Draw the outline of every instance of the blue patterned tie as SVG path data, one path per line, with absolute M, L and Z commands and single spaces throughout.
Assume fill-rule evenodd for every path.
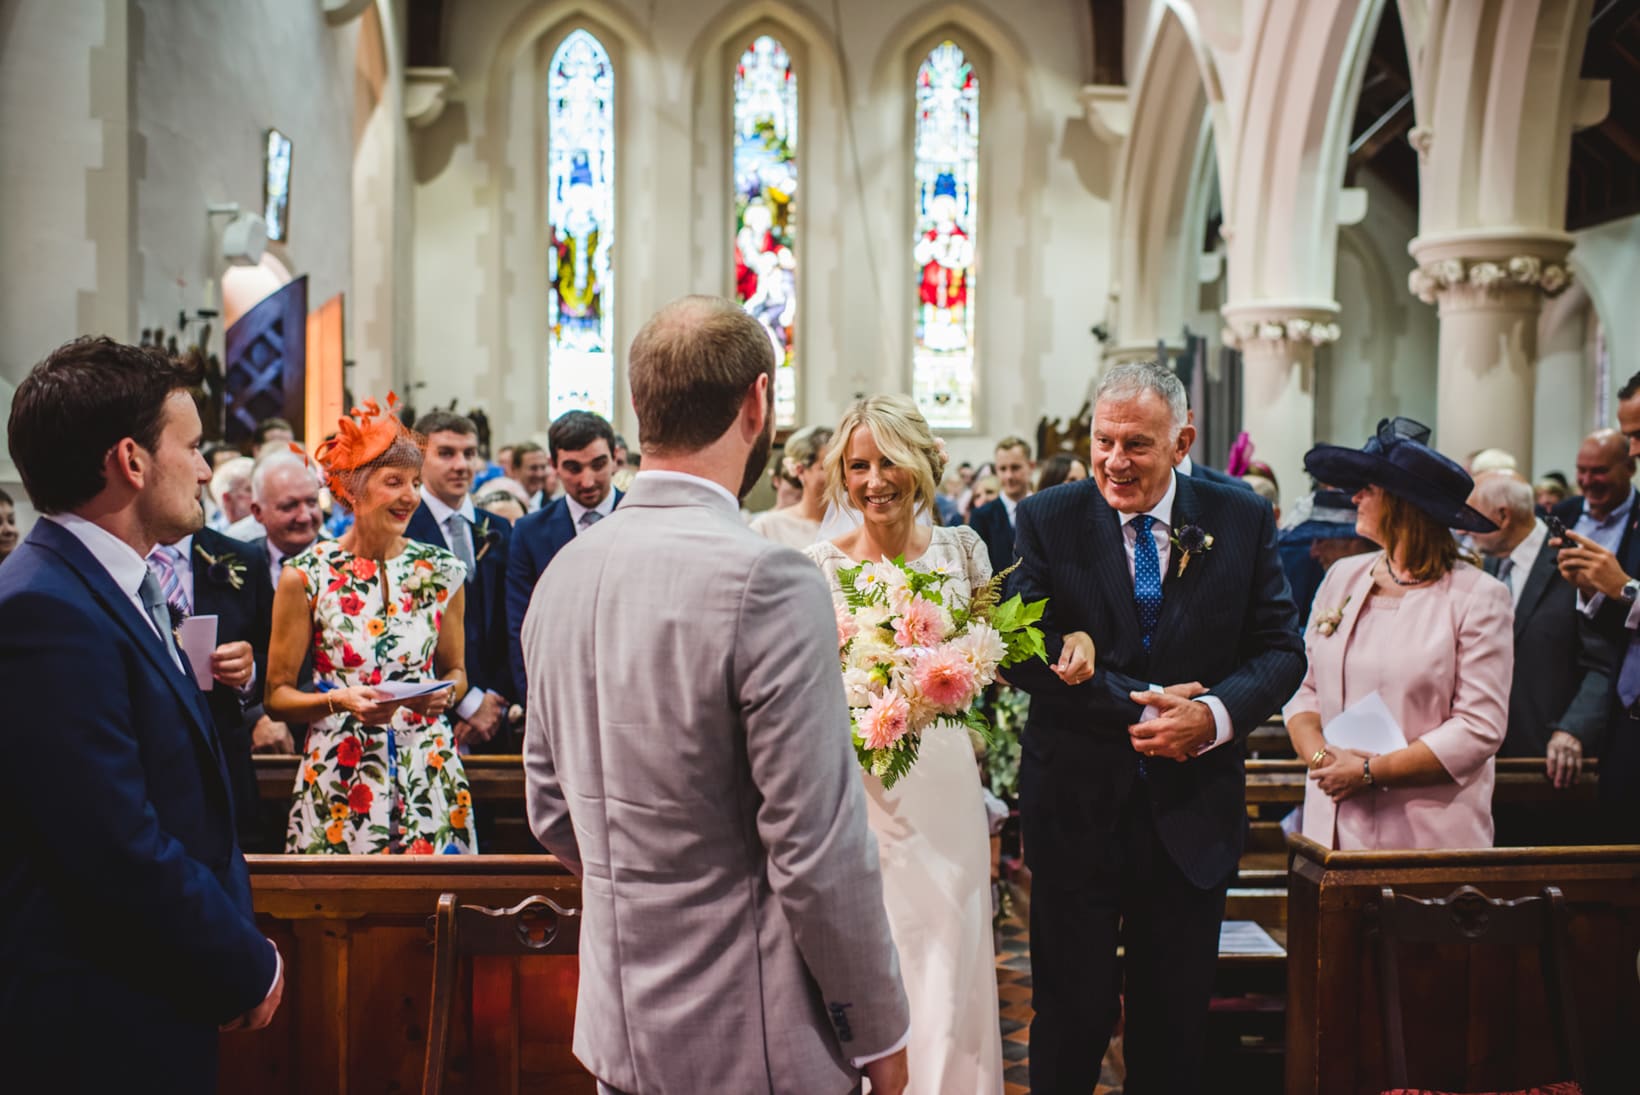
M 1163 594 L 1158 551 L 1152 531 L 1155 519 L 1147 513 L 1132 519 L 1131 524 L 1136 532 L 1134 551 L 1134 596 L 1142 629 L 1142 640 L 1145 651 L 1149 651 L 1162 604 Z

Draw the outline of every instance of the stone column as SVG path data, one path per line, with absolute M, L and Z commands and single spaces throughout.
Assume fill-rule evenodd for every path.
M 1308 490 L 1308 479 L 1303 467 L 1303 455 L 1314 445 L 1314 360 L 1316 347 L 1335 341 L 1340 334 L 1335 311 L 1320 307 L 1261 304 L 1225 305 L 1224 343 L 1242 351 L 1242 425 L 1255 445 L 1255 458 L 1267 462 L 1276 473 L 1284 502 L 1298 497 Z
M 1438 304 L 1440 322 L 1435 445 L 1460 463 L 1478 449 L 1497 447 L 1512 453 L 1528 475 L 1532 467 L 1534 388 L 1538 322 L 1543 298 L 1564 291 L 1571 278 L 1564 261 L 1573 240 L 1561 232 L 1469 232 L 1414 239 L 1409 250 L 1420 266 L 1409 275 L 1409 289 L 1425 302 Z

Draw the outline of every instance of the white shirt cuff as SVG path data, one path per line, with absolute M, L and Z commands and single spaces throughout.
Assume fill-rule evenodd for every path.
M 1635 630 L 1640 629 L 1640 597 L 1630 607 L 1625 619 L 1625 627 L 1630 630 Z
M 472 687 L 455 707 L 454 712 L 456 718 L 462 721 L 470 721 L 472 715 L 477 712 L 488 692 L 482 688 Z
M 257 674 L 255 665 L 253 664 L 252 672 L 246 683 L 241 687 L 236 690 L 242 698 L 250 696 L 257 682 Z
M 1216 730 L 1215 740 L 1201 747 L 1197 752 L 1198 757 L 1226 743 L 1233 735 L 1233 727 L 1227 709 L 1220 698 L 1212 695 L 1198 696 L 1196 701 L 1205 704 L 1213 713 Z
M 270 940 L 270 945 L 274 946 L 276 957 L 276 970 L 273 980 L 270 984 L 267 991 L 264 996 L 263 1003 L 273 994 L 275 989 L 279 984 L 283 969 L 282 956 L 277 947 Z
M 1578 610 L 1591 619 L 1596 615 L 1599 609 L 1604 602 L 1604 595 L 1600 593 L 1589 595 L 1579 590 L 1577 597 Z
M 894 1054 L 905 1048 L 909 1042 L 911 1031 L 909 1026 L 904 1034 L 890 1047 L 875 1054 L 852 1058 L 850 1062 L 855 1069 L 862 1069 L 870 1064 Z

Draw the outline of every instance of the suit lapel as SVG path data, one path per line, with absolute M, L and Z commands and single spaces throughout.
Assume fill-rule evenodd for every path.
M 1118 641 L 1137 656 L 1143 656 L 1141 629 L 1121 523 L 1121 515 L 1107 504 L 1090 478 L 1086 490 L 1088 501 L 1085 524 L 1098 589 L 1104 596 L 1111 619 L 1118 622 L 1115 632 Z
M 167 647 L 146 618 L 117 586 L 108 572 L 73 534 L 48 521 L 39 521 L 29 537 L 53 551 L 78 573 L 93 596 L 124 629 L 148 659 L 155 672 L 165 681 L 192 718 L 193 729 L 204 741 L 213 757 L 221 758 L 213 724 L 201 690 L 193 680 L 173 662 Z
M 448 550 L 448 545 L 443 531 L 424 500 L 418 506 L 406 528 L 406 535 L 410 538 L 429 545 Z
M 1180 551 L 1174 545 L 1163 580 L 1163 601 L 1155 632 L 1152 638 L 1152 651 L 1157 650 L 1162 642 L 1189 614 L 1189 609 L 1203 583 L 1211 552 L 1198 552 L 1192 556 L 1184 574 L 1180 574 Z M 1197 523 L 1201 519 L 1200 504 L 1189 476 L 1178 475 L 1172 517 L 1171 536 L 1180 528 Z
M 1555 552 L 1545 544 L 1539 551 L 1531 569 L 1524 578 L 1524 583 L 1515 609 L 1513 631 L 1518 640 L 1523 632 L 1527 621 L 1535 611 L 1538 603 L 1546 593 L 1557 570 Z

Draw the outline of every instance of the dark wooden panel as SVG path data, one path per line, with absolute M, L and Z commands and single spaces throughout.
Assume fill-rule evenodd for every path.
M 1287 1095 L 1376 1093 L 1384 1086 L 1375 938 L 1370 933 L 1371 912 L 1382 886 L 1422 897 L 1443 897 L 1465 882 L 1503 899 L 1531 895 L 1550 883 L 1564 891 L 1572 913 L 1572 966 L 1579 1017 L 1597 1082 L 1590 1091 L 1632 1091 L 1634 1040 L 1640 1036 L 1640 983 L 1635 974 L 1640 947 L 1640 847 L 1505 849 L 1458 852 L 1339 853 L 1296 837 L 1288 897 L 1288 964 Z M 1547 1030 L 1542 985 L 1530 957 L 1507 950 L 1425 947 L 1403 951 L 1402 974 L 1410 1080 L 1415 1084 L 1459 1090 L 1509 1090 L 1554 1077 L 1553 1047 Z

